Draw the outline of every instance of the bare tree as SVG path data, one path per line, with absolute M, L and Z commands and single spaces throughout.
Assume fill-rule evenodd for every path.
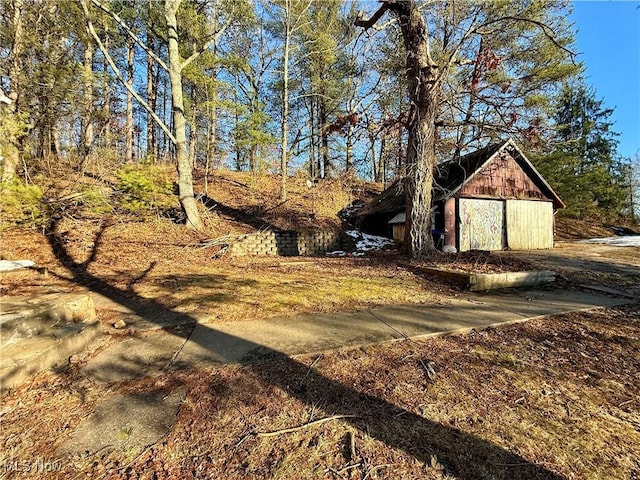
M 186 216 L 188 226 L 196 230 L 203 228 L 194 194 L 192 171 L 187 152 L 185 108 L 184 104 L 182 74 L 184 69 L 219 40 L 232 20 L 231 16 L 206 38 L 199 47 L 187 59 L 180 56 L 177 13 L 182 0 L 164 0 L 163 9 L 167 32 L 168 65 L 134 33 L 119 16 L 98 0 L 90 0 L 94 5 L 113 18 L 129 37 L 134 42 L 163 69 L 168 73 L 171 86 L 171 97 L 173 116 L 173 132 L 124 77 L 96 32 L 92 22 L 87 0 L 80 0 L 90 32 L 119 81 L 147 112 L 175 146 L 178 177 L 178 193 L 181 206 Z
M 486 4 L 473 2 L 458 4 L 446 2 L 425 2 L 425 6 L 433 17 L 433 22 L 427 23 L 423 13 L 415 0 L 384 0 L 376 12 L 367 20 L 361 13 L 355 23 L 366 30 L 373 29 L 380 30 L 390 23 L 396 23 L 401 32 L 406 54 L 405 68 L 409 101 L 406 189 L 406 214 L 407 222 L 405 246 L 414 257 L 426 256 L 435 249 L 431 234 L 431 194 L 436 156 L 437 128 L 444 123 L 438 118 L 443 102 L 443 85 L 459 67 L 478 63 L 465 57 L 473 49 L 471 39 L 508 32 L 513 43 L 524 35 L 524 30 L 513 27 L 525 25 L 528 30 L 534 29 L 544 42 L 557 52 L 558 65 L 568 56 L 573 60 L 574 54 L 565 46 L 571 39 L 567 36 L 557 39 L 564 31 L 558 32 L 544 22 L 545 2 L 490 2 Z M 431 47 L 429 25 L 436 25 L 442 35 Z M 378 22 L 388 11 L 394 17 L 386 24 L 379 27 Z M 571 73 L 572 68 L 558 69 L 556 76 Z M 446 125 L 452 129 L 471 120 L 464 117 L 459 125 Z M 510 86 L 506 81 L 502 88 L 506 93 Z M 468 110 L 474 112 L 473 100 Z
M 409 97 L 411 108 L 408 125 L 409 134 L 407 149 L 407 158 L 408 174 L 406 178 L 406 213 L 407 223 L 405 244 L 413 256 L 420 256 L 429 253 L 435 249 L 431 235 L 431 203 L 433 176 L 433 171 L 436 164 L 435 147 L 435 127 L 442 78 L 440 68 L 431 57 L 427 27 L 420 11 L 413 0 L 385 1 L 369 20 L 358 19 L 355 24 L 366 29 L 373 27 L 386 11 L 392 12 L 399 22 L 407 55 L 406 70 Z
M 7 106 L 8 113 L 15 116 L 20 113 L 20 82 L 19 80 L 22 76 L 22 71 L 21 58 L 25 40 L 24 37 L 25 33 L 24 16 L 23 9 L 25 8 L 23 0 L 14 0 L 11 5 L 13 9 L 11 20 L 13 31 L 12 45 L 9 53 L 8 64 L 8 76 L 11 83 L 10 88 L 6 95 L 2 94 L 4 102 Z M 1 166 L 2 172 L 2 180 L 6 180 L 15 177 L 20 159 L 19 154 L 19 149 L 17 148 L 18 138 L 12 135 L 11 138 L 3 139 L 14 146 L 6 151 Z
M 281 156 L 280 160 L 281 174 L 281 191 L 280 195 L 282 203 L 287 200 L 287 183 L 289 156 L 289 147 L 288 143 L 289 127 L 290 90 L 289 86 L 290 76 L 290 61 L 292 49 L 292 41 L 294 36 L 308 21 L 306 15 L 314 0 L 274 0 L 273 5 L 280 10 L 280 18 L 283 40 L 282 55 L 281 59 L 282 65 L 281 89 L 282 99 L 281 128 Z
M 130 88 L 127 89 L 126 108 L 125 139 L 125 162 L 130 164 L 133 160 L 133 148 L 134 126 L 133 99 L 133 95 L 131 94 L 134 84 L 134 63 L 135 43 L 130 37 L 127 42 L 127 82 Z
M 83 169 L 87 163 L 94 143 L 94 128 L 93 124 L 94 118 L 94 108 L 93 104 L 94 86 L 93 64 L 95 48 L 93 42 L 87 38 L 85 47 L 83 69 L 83 97 L 81 135 L 81 168 Z

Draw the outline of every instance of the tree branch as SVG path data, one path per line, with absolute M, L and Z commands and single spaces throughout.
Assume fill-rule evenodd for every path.
M 575 66 L 575 59 L 578 54 L 560 44 L 555 38 L 553 34 L 553 30 L 545 23 L 535 20 L 527 18 L 515 16 L 505 16 L 498 19 L 485 23 L 482 27 L 501 22 L 501 21 L 510 20 L 518 22 L 523 22 L 530 23 L 539 27 L 545 36 L 558 48 L 568 53 Z M 480 33 L 479 28 L 476 32 Z
M 267 432 L 256 432 L 255 435 L 259 438 L 263 438 L 277 436 L 282 434 L 291 433 L 307 428 L 311 426 L 318 425 L 329 421 L 346 418 L 354 418 L 356 415 L 337 415 L 329 417 L 323 418 L 303 424 L 299 426 L 275 431 Z
M 189 57 L 182 62 L 180 66 L 180 70 L 182 70 L 199 57 L 203 53 L 211 47 L 211 45 L 216 44 L 226 29 L 232 22 L 231 16 L 220 29 L 212 35 L 210 39 L 198 50 Z
M 364 12 L 359 12 L 356 20 L 354 23 L 355 26 L 361 27 L 367 30 L 370 28 L 374 28 L 377 22 L 384 14 L 390 7 L 387 2 L 383 2 L 379 9 L 367 20 L 364 19 Z
M 120 82 L 152 117 L 157 124 L 174 144 L 176 143 L 175 137 L 165 123 L 124 78 L 122 74 L 118 68 L 99 37 L 96 32 L 90 17 L 87 0 L 80 0 L 81 5 L 87 22 L 87 28 L 101 51 L 110 67 Z
M 160 58 L 143 42 L 139 38 L 117 14 L 113 12 L 107 7 L 98 0 L 91 0 L 93 4 L 99 8 L 104 12 L 113 18 L 138 45 L 155 61 L 168 73 L 169 69 L 165 62 Z

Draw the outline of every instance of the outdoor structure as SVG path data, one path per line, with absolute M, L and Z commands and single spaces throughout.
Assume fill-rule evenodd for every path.
M 462 251 L 476 250 L 529 249 L 545 249 L 553 247 L 554 217 L 555 210 L 566 207 L 562 201 L 513 141 L 507 140 L 438 165 L 434 175 L 432 208 L 434 241 L 439 248 Z M 405 197 L 402 180 L 398 180 L 357 213 L 357 222 L 362 230 L 369 233 L 391 237 L 401 243 L 404 238 L 405 216 Z

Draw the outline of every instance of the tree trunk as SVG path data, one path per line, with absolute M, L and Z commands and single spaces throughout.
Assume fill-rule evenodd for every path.
M 104 120 L 104 147 L 108 149 L 111 147 L 111 103 L 110 105 L 111 97 L 111 89 L 109 77 L 107 74 L 108 70 L 108 62 L 103 55 L 102 76 L 102 87 L 104 102 L 102 108 L 101 116 Z M 107 50 L 109 47 L 109 37 L 107 36 L 104 41 L 104 45 Z
M 369 135 L 368 133 L 370 144 L 371 160 L 373 179 L 374 182 L 379 182 L 381 177 L 381 173 L 376 154 L 376 136 L 374 132 L 369 131 Z
M 387 131 L 383 129 L 382 133 L 382 137 L 380 142 L 379 159 L 379 165 L 378 169 L 380 173 L 380 179 L 377 181 L 381 181 L 385 185 L 387 180 L 388 162 L 388 156 L 386 151 Z
M 209 113 L 209 117 L 208 150 L 207 155 L 210 163 L 216 166 L 215 161 L 215 153 L 217 130 L 217 85 L 214 81 L 212 88 L 213 98 L 208 100 L 208 104 L 213 104 L 213 106 L 208 105 Z M 213 80 L 217 79 L 217 69 L 213 68 Z
M 192 173 L 187 155 L 186 142 L 186 122 L 184 112 L 184 104 L 182 84 L 182 67 L 179 49 L 176 13 L 182 0 L 165 0 L 164 8 L 165 18 L 167 23 L 168 35 L 169 73 L 171 85 L 171 93 L 174 124 L 176 156 L 178 176 L 179 201 L 185 213 L 188 226 L 198 231 L 203 228 L 194 195 Z
M 403 129 L 402 125 L 398 125 L 396 130 L 397 136 L 397 148 L 396 163 L 395 167 L 396 171 L 396 175 L 401 176 L 405 176 L 407 173 L 407 167 L 406 163 L 407 159 L 406 152 L 404 151 L 403 140 Z
M 192 170 L 194 170 L 196 165 L 197 141 L 197 132 L 196 125 L 197 117 L 198 113 L 196 105 L 196 89 L 195 85 L 192 85 L 191 92 L 191 107 L 192 111 L 190 124 L 189 127 L 189 151 L 188 156 L 190 165 Z
M 349 123 L 348 130 L 346 136 L 346 153 L 345 170 L 348 174 L 352 170 L 353 166 L 353 138 L 355 129 L 353 123 Z
M 125 162 L 130 164 L 133 160 L 133 139 L 134 127 L 133 104 L 133 95 L 127 90 L 126 105 L 125 143 Z M 135 42 L 130 38 L 127 43 L 127 81 L 130 86 L 133 86 L 134 78 L 134 50 Z
M 283 106 L 281 122 L 281 189 L 280 200 L 284 203 L 287 199 L 287 180 L 288 158 L 288 126 L 289 104 L 289 70 L 290 28 L 290 18 L 291 12 L 287 8 L 285 14 L 286 18 L 285 23 L 285 41 L 283 51 L 283 96 L 282 98 Z
M 323 99 L 319 99 L 319 114 L 321 142 L 320 150 L 322 162 L 321 178 L 325 178 L 331 166 L 329 157 L 328 134 L 327 127 L 328 125 L 326 103 Z
M 409 98 L 411 107 L 409 119 L 407 153 L 406 212 L 405 247 L 412 256 L 418 258 L 431 253 L 435 249 L 431 232 L 431 209 L 433 173 L 436 164 L 435 149 L 435 124 L 437 112 L 437 102 L 440 88 L 437 67 L 432 62 L 429 55 L 429 43 L 426 26 L 422 14 L 413 0 L 405 0 L 387 4 L 398 18 L 407 54 L 406 67 Z
M 146 90 L 147 102 L 150 108 L 155 111 L 156 107 L 156 102 L 157 96 L 156 92 L 157 88 L 157 75 L 155 72 L 156 65 L 151 56 L 148 56 L 147 63 L 147 86 Z M 155 162 L 157 155 L 156 124 L 150 112 L 146 112 L 147 134 L 147 142 L 146 155 L 151 158 Z M 152 40 L 152 36 L 147 32 L 147 46 L 153 51 L 155 46 Z
M 316 169 L 315 139 L 315 119 L 314 98 L 310 96 L 307 103 L 310 122 L 309 125 L 310 130 L 309 143 L 309 174 L 311 179 L 315 179 L 317 174 Z
M 87 43 L 84 54 L 83 75 L 84 84 L 83 93 L 83 111 L 81 131 L 81 170 L 84 171 L 93 147 L 94 140 L 93 113 L 93 61 L 95 50 L 92 40 L 87 40 Z
M 21 60 L 24 42 L 24 27 L 23 16 L 24 0 L 14 0 L 12 22 L 14 36 L 8 64 L 8 69 L 10 85 L 10 89 L 7 96 L 12 102 L 6 107 L 12 117 L 20 113 L 20 83 L 22 75 L 22 69 Z M 8 144 L 4 151 L 4 158 L 0 164 L 1 172 L 1 178 L 3 181 L 11 179 L 17 175 L 18 166 L 20 162 L 21 144 L 21 140 L 12 134 L 10 138 L 4 139 Z M 0 108 L 4 108 L 3 104 Z

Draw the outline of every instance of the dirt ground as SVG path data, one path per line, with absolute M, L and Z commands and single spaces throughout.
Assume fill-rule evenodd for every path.
M 640 247 L 619 247 L 601 244 L 587 244 L 563 241 L 558 243 L 553 250 L 542 250 L 522 252 L 495 252 L 496 257 L 512 260 L 526 260 L 533 268 L 553 270 L 561 274 L 565 280 L 575 285 L 599 285 L 622 290 L 629 293 L 636 298 L 640 297 Z
M 59 373 L 44 373 L 3 397 L 0 424 L 0 478 L 43 478 L 43 469 L 50 468 L 45 478 L 172 478 L 483 479 L 634 479 L 640 477 L 640 381 L 640 304 L 540 319 L 520 325 L 450 337 L 348 349 L 319 356 L 304 356 L 259 364 L 192 371 L 167 371 L 156 377 L 113 384 L 95 384 L 81 375 L 78 363 Z M 458 287 L 417 276 L 401 266 L 396 254 L 360 259 L 265 259 L 215 260 L 191 238 L 165 224 L 140 223 L 61 230 L 56 243 L 33 231 L 13 230 L 3 243 L 3 255 L 32 259 L 49 269 L 47 278 L 33 271 L 8 274 L 2 279 L 3 294 L 62 289 L 104 290 L 138 301 L 151 300 L 170 310 L 206 314 L 209 321 L 257 318 L 403 302 L 431 302 L 461 293 Z M 160 442 L 143 449 L 116 451 L 106 449 L 94 455 L 56 458 L 56 450 L 105 397 L 121 393 L 167 392 L 179 386 L 186 387 L 186 398 L 169 433 Z M 563 276 L 558 288 L 576 288 L 583 283 L 606 285 L 640 295 L 640 249 L 564 243 L 554 250 L 457 257 L 449 261 L 459 266 L 508 269 L 527 266 L 556 269 Z M 123 314 L 105 304 L 98 310 L 106 328 Z

